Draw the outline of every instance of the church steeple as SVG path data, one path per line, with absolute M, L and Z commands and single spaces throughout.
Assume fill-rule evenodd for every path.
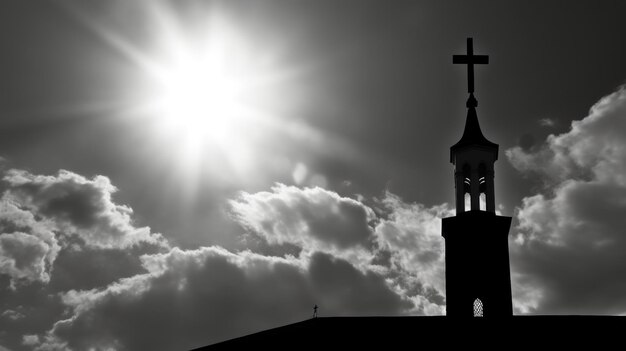
M 462 138 L 450 148 L 450 160 L 455 168 L 456 216 L 444 218 L 442 222 L 442 235 L 445 240 L 446 292 L 446 315 L 452 317 L 507 317 L 512 315 L 512 305 L 508 248 L 508 234 L 512 218 L 495 215 L 494 175 L 494 164 L 498 156 L 498 145 L 490 141 L 482 134 L 476 110 L 478 104 L 474 94 L 474 79 L 473 64 L 488 64 L 488 56 L 473 54 L 472 39 L 468 38 L 468 55 L 454 55 L 453 63 L 468 64 L 468 89 L 469 97 L 466 104 L 468 111 Z M 470 209 L 465 208 L 465 196 L 470 196 Z

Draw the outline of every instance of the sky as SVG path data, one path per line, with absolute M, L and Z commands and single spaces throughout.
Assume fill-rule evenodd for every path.
M 622 25 L 626 5 L 620 1 L 443 1 L 185 1 L 5 0 L 0 6 L 0 191 L 0 350 L 158 350 L 187 349 L 310 318 L 317 303 L 320 316 L 445 314 L 445 277 L 441 218 L 454 215 L 453 165 L 449 164 L 449 147 L 459 140 L 465 123 L 466 68 L 452 64 L 452 55 L 465 53 L 466 37 L 473 37 L 475 54 L 489 54 L 489 65 L 476 67 L 477 111 L 484 135 L 500 146 L 495 178 L 497 211 L 513 218 L 509 242 L 514 314 L 626 314 L 626 219 L 626 46 Z

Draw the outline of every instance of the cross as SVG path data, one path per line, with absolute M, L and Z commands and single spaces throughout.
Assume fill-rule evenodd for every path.
M 473 55 L 473 38 L 467 38 L 467 55 L 453 55 L 453 64 L 467 64 L 468 74 L 468 93 L 472 94 L 474 91 L 474 64 L 488 64 L 488 55 Z

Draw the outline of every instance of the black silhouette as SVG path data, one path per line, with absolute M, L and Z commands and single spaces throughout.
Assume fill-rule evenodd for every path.
M 313 318 L 317 318 L 318 316 L 318 307 L 316 304 L 313 309 Z
M 623 331 L 626 326 L 626 318 L 617 316 L 517 316 L 504 320 L 497 318 L 474 318 L 469 320 L 442 316 L 416 316 L 412 317 L 320 317 L 299 322 L 214 344 L 196 350 L 306 350 L 310 349 L 321 350 L 418 350 L 457 349 L 461 346 L 471 350 L 504 349 L 513 344 L 518 348 L 539 349 L 543 346 L 554 345 L 557 350 L 579 349 L 583 345 L 593 345 L 593 349 L 600 349 L 599 345 L 612 346 L 623 344 Z
M 468 93 L 472 94 L 474 91 L 474 73 L 473 69 L 474 64 L 488 64 L 488 55 L 473 55 L 473 38 L 467 38 L 467 55 L 453 55 L 453 64 L 467 64 L 468 74 Z
M 447 315 L 452 317 L 469 316 L 512 316 L 512 306 L 508 246 L 508 234 L 512 217 L 495 216 L 494 173 L 494 164 L 498 156 L 498 145 L 486 139 L 481 131 L 476 113 L 477 101 L 473 94 L 473 64 L 488 64 L 488 55 L 473 55 L 472 38 L 467 38 L 468 55 L 453 55 L 453 64 L 468 64 L 468 91 L 470 95 L 466 104 L 468 111 L 464 131 L 460 140 L 450 148 L 450 161 L 455 167 L 456 216 L 443 219 L 442 234 L 445 239 L 446 289 L 446 303 Z M 470 209 L 465 208 L 466 193 L 470 198 Z M 484 212 L 480 207 L 480 196 L 484 196 Z

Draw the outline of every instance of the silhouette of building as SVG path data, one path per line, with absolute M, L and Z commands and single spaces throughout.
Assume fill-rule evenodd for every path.
M 466 319 L 441 316 L 416 316 L 412 317 L 317 317 L 199 348 L 194 350 L 304 350 L 402 350 L 410 349 L 425 350 L 444 348 L 456 349 L 463 347 L 470 349 L 501 349 L 513 346 L 517 349 L 535 349 L 539 348 L 576 349 L 587 346 L 591 349 L 614 348 L 623 342 L 623 331 L 626 326 L 626 317 L 618 316 L 516 316 L 502 320 L 497 318 L 478 318 Z
M 468 64 L 468 85 L 467 116 L 462 138 L 450 148 L 450 161 L 454 166 L 456 216 L 442 219 L 442 235 L 445 239 L 446 305 L 447 315 L 452 317 L 477 316 L 483 317 L 512 316 L 512 304 L 508 246 L 508 235 L 512 217 L 499 216 L 495 214 L 494 173 L 494 164 L 498 157 L 498 145 L 485 138 L 481 131 L 476 110 L 478 104 L 474 94 L 474 85 L 473 64 L 488 64 L 488 56 L 473 54 L 472 38 L 467 38 L 468 55 L 453 55 L 453 64 Z M 466 198 L 469 198 L 469 208 L 466 208 Z

